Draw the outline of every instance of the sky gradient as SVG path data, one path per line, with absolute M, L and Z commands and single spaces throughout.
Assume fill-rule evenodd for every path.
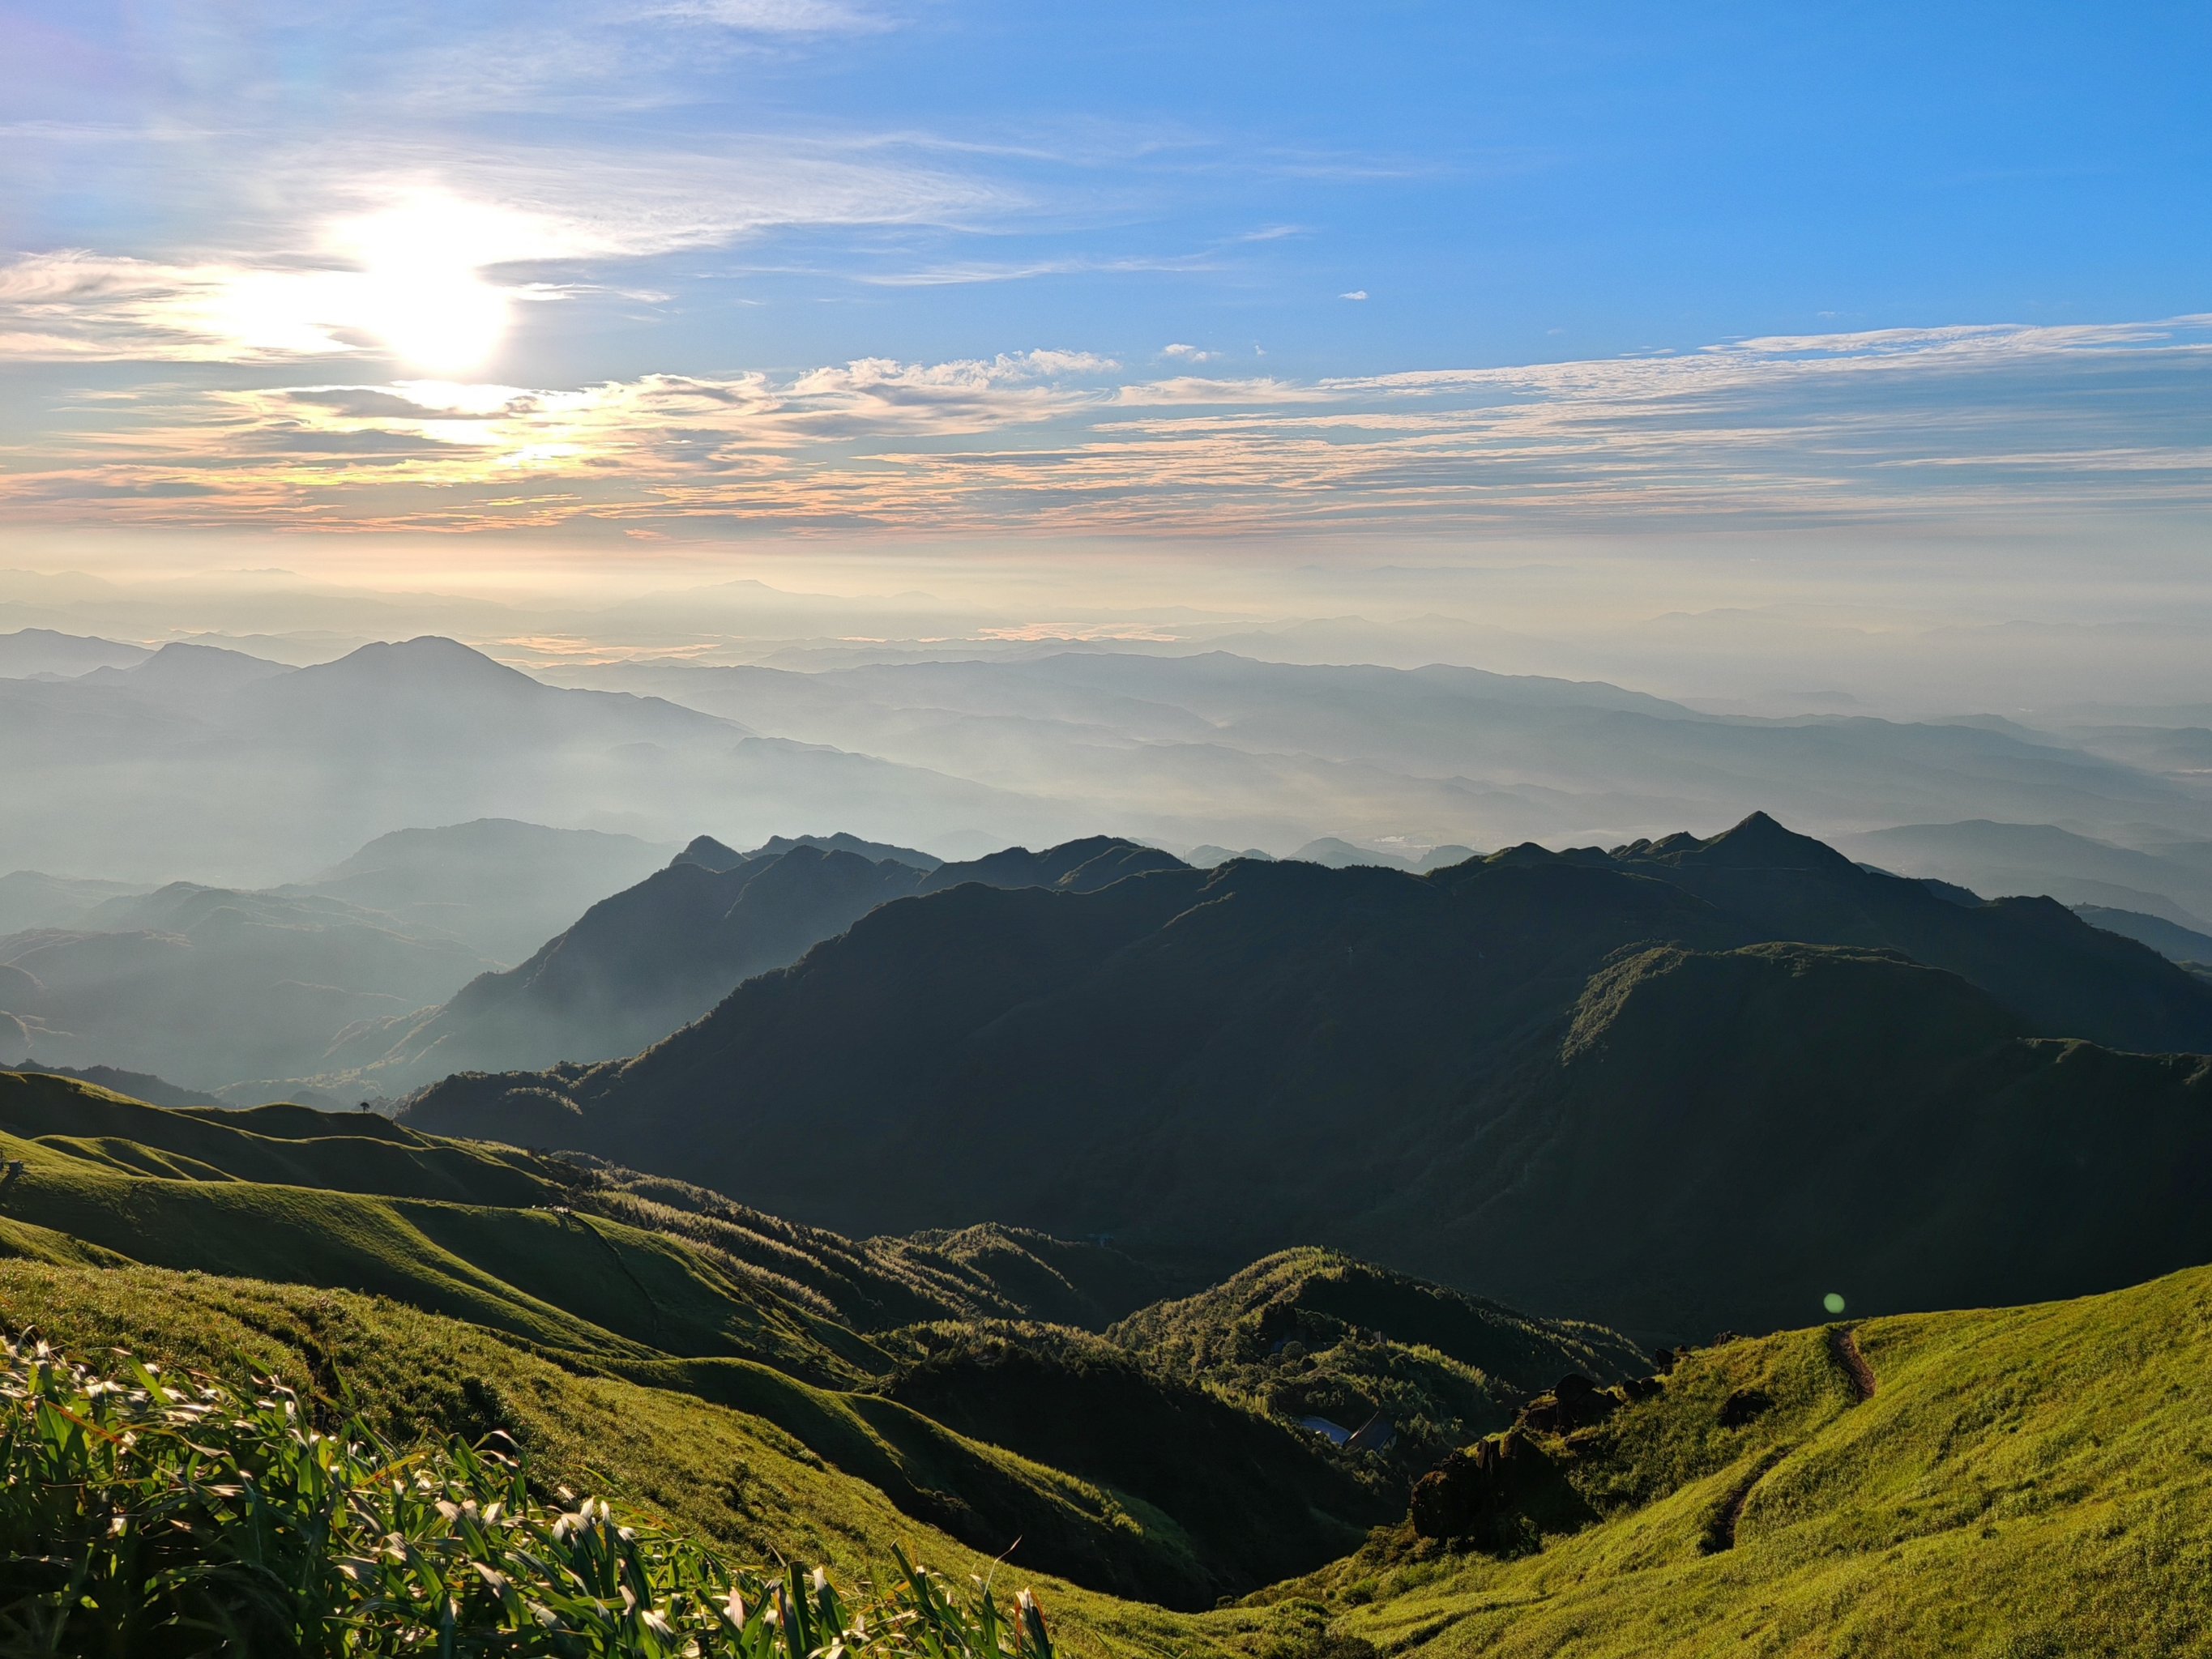
M 575 544 L 617 562 L 647 545 L 888 537 L 1350 544 L 1850 531 L 1871 538 L 2062 538 L 2087 557 L 2171 562 L 2200 545 L 2212 470 L 2212 118 L 2201 92 L 2212 18 L 2202 7 L 1133 4 L 1049 8 L 962 0 L 629 0 L 552 5 L 40 3 L 2 9 L 0 214 L 0 502 L 19 562 L 46 563 L 72 532 L 361 532 Z

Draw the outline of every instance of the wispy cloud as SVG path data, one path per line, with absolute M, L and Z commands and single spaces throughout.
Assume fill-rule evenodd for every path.
M 670 0 L 668 3 L 641 8 L 636 15 L 641 21 L 662 20 L 718 27 L 752 33 L 799 35 L 872 32 L 890 27 L 890 19 L 880 11 L 843 3 L 839 0 Z
M 2076 327 L 1986 326 L 1759 338 L 1682 354 L 1297 381 L 1184 374 L 1133 377 L 1103 355 L 1046 349 L 930 364 L 868 358 L 784 377 L 650 375 L 562 390 L 432 381 L 142 391 L 105 404 L 76 435 L 11 456 L 0 494 L 18 517 L 467 531 L 598 526 L 684 533 L 738 522 L 806 527 L 1281 534 L 1316 529 L 1811 521 L 1879 524 L 1923 519 L 2212 505 L 2212 318 L 2155 323 Z
M 0 358 L 237 362 L 348 355 L 391 337 L 390 313 L 402 282 L 443 285 L 416 295 L 417 309 L 473 306 L 502 312 L 510 302 L 560 298 L 602 285 L 501 279 L 501 268 L 588 267 L 729 245 L 774 228 L 943 225 L 1010 210 L 1013 201 L 988 185 L 872 156 L 860 161 L 825 147 L 762 144 L 709 153 L 615 154 L 517 148 L 458 160 L 408 146 L 337 161 L 309 155 L 269 165 L 262 180 L 268 231 L 243 228 L 232 251 L 187 262 L 147 259 L 67 247 L 25 254 L 0 267 Z

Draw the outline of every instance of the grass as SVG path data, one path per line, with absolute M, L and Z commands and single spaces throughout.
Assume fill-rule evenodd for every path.
M 882 1311 L 1020 1304 L 970 1256 L 1009 1263 L 1062 1301 L 1085 1297 L 1078 1282 L 1120 1271 L 1107 1252 L 1008 1235 L 894 1249 L 793 1231 L 661 1182 L 647 1189 L 692 1202 L 689 1210 L 512 1150 L 443 1141 L 377 1121 L 280 1109 L 232 1115 L 164 1112 L 53 1079 L 0 1078 L 0 1121 L 49 1132 L 34 1139 L 0 1133 L 0 1154 L 21 1165 L 0 1190 L 0 1248 L 55 1263 L 137 1261 L 188 1272 L 368 1293 L 504 1336 L 570 1368 L 727 1404 L 777 1427 L 830 1468 L 870 1484 L 904 1514 L 986 1553 L 1158 1603 L 1194 1608 L 1319 1562 L 1389 1511 L 1343 1482 L 1356 1526 L 1299 1511 L 1301 1527 L 1261 1560 L 1218 1526 L 1199 1529 L 1144 1480 L 1122 1485 L 1121 1468 L 1074 1468 L 1019 1437 L 870 1393 L 897 1368 L 884 1346 L 840 1321 L 831 1294 Z M 355 1188 L 416 1184 L 428 1164 L 450 1188 L 523 1180 L 547 1202 L 524 1208 L 232 1178 L 234 1169 L 300 1176 L 344 1165 Z M 1254 1422 L 1267 1435 L 1276 1483 L 1331 1474 L 1316 1447 Z M 351 1158 L 355 1142 L 403 1156 L 397 1164 Z M 1266 1493 L 1240 1455 L 1231 1492 Z M 1182 1507 L 1212 1492 L 1186 1481 L 1166 1496 Z M 1036 1249 L 1049 1249 L 1066 1268 L 1048 1268 Z
M 103 1375 L 35 1343 L 0 1345 L 0 1641 L 12 1651 L 153 1658 L 219 1650 L 321 1656 L 408 1654 L 789 1659 L 827 1650 L 896 1659 L 1053 1659 L 1043 1609 L 1025 1588 L 1005 1607 L 988 1578 L 963 1589 L 895 1553 L 896 1576 L 848 1601 L 820 1568 L 734 1568 L 645 1512 L 537 1480 L 503 1437 L 393 1444 L 356 1418 L 319 1425 L 314 1403 L 272 1382 L 246 1394 L 125 1355 Z
M 119 1349 L 242 1389 L 265 1376 L 296 1390 L 313 1413 L 349 1395 L 363 1429 L 394 1443 L 471 1440 L 504 1431 L 545 1481 L 617 1494 L 730 1560 L 817 1563 L 844 1581 L 881 1580 L 901 1550 L 962 1582 L 994 1572 L 997 1552 L 975 1549 L 901 1510 L 873 1485 L 845 1471 L 767 1417 L 533 1353 L 495 1334 L 376 1297 L 133 1267 L 104 1270 L 0 1261 L 0 1308 L 15 1331 L 33 1330 L 70 1353 L 99 1355 Z M 999 1572 L 1021 1572 L 1054 1611 L 1054 1639 L 1060 1653 L 1089 1656 L 1246 1654 L 1283 1650 L 1316 1625 L 1312 1608 L 1246 1608 L 1193 1618 L 1079 1588 L 1054 1575 L 1026 1573 L 1018 1555 Z M 1085 1501 L 1079 1484 L 1042 1470 L 1048 1489 L 1071 1505 Z M 1012 1474 L 1024 1466 L 989 1448 L 970 1453 Z
M 1508 1425 L 1522 1400 L 1574 1371 L 1608 1382 L 1649 1369 L 1644 1355 L 1616 1334 L 1601 1327 L 1532 1320 L 1510 1310 L 1323 1249 L 1279 1251 L 1198 1295 L 1146 1308 L 1112 1328 L 1111 1339 L 1155 1368 L 1203 1383 L 1254 1408 L 1293 1422 L 1315 1414 L 1355 1431 L 1378 1412 L 1391 1420 L 1396 1438 L 1385 1462 L 1406 1480 L 1417 1478 L 1450 1449 Z
M 22 1164 L 0 1190 L 0 1322 L 86 1356 L 120 1349 L 241 1392 L 270 1377 L 295 1392 L 308 1423 L 366 1446 L 432 1449 L 469 1479 L 460 1449 L 505 1432 L 538 1485 L 623 1497 L 659 1541 L 646 1579 L 672 1601 L 686 1562 L 821 1564 L 836 1583 L 899 1593 L 899 1551 L 968 1584 L 1020 1535 L 1006 1567 L 1037 1586 L 1060 1654 L 1322 1659 L 1741 1655 L 2021 1659 L 2212 1653 L 2212 1269 L 2193 1269 L 2121 1292 L 2020 1308 L 1863 1320 L 1849 1328 L 1877 1383 L 1864 1399 L 1830 1327 L 1692 1351 L 1649 1399 L 1544 1445 L 1589 1522 L 1497 1556 L 1389 1528 L 1339 1562 L 1225 1610 L 1177 1614 L 1098 1588 L 1191 1601 L 1222 1557 L 1190 1518 L 1131 1475 L 1073 1467 L 1085 1407 L 1053 1402 L 1066 1367 L 1023 1370 L 1036 1343 L 1015 1342 L 1000 1363 L 958 1331 L 857 1332 L 830 1315 L 843 1302 L 889 1312 L 1003 1294 L 970 1267 L 817 1237 L 745 1212 L 692 1208 L 693 1233 L 594 1215 L 234 1179 L 228 1166 L 265 1153 L 183 1128 L 140 1141 L 108 1121 L 93 1133 L 0 1135 L 0 1152 Z M 1132 1321 L 1226 1411 L 1280 1339 L 1343 1350 L 1338 1380 L 1376 1387 L 1398 1375 L 1366 1352 L 1397 1345 L 1492 1378 L 1550 1370 L 1559 1334 L 1336 1257 L 1294 1252 L 1214 1292 Z M 528 1156 L 416 1139 L 392 1170 L 539 1179 Z M 315 1159 L 326 1118 L 240 1129 Z M 1203 1468 L 1208 1449 L 1140 1435 L 1135 1450 Z M 1280 1517 L 1258 1499 L 1240 1521 L 1257 1536 Z M 1109 1353 L 1103 1340 L 1046 1333 L 1060 1347 Z M 630 1194 L 633 1222 L 676 1206 Z M 1590 1334 L 1585 1370 L 1613 1352 Z
M 2212 1425 L 2202 1408 L 2212 1376 L 2212 1271 L 2191 1270 L 2122 1292 L 2026 1308 L 1881 1319 L 1855 1328 L 1879 1389 L 1860 1404 L 1823 1331 L 1799 1331 L 1693 1353 L 1659 1396 L 1565 1443 L 1571 1478 L 1611 1518 L 1529 1555 L 1504 1560 L 1412 1548 L 1370 1549 L 1310 1583 L 1349 1633 L 1395 1654 L 1521 1656 L 1956 1656 L 2039 1659 L 2212 1653 Z M 1770 1395 L 1773 1407 L 1740 1429 L 1720 1426 L 1719 1402 L 1750 1388 Z M 1748 1484 L 1730 1548 L 1713 1549 L 1716 1518 Z

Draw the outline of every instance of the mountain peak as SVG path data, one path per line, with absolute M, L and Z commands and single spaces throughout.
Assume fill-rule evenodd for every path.
M 291 673 L 291 666 L 228 648 L 187 641 L 169 641 L 139 663 L 125 666 L 103 666 L 81 677 L 88 684 L 118 684 L 143 690 L 220 690 Z
M 387 681 L 405 680 L 419 684 L 474 684 L 511 687 L 520 684 L 537 687 L 540 684 L 520 671 L 501 664 L 480 652 L 446 636 L 423 635 L 404 641 L 375 641 L 315 669 L 301 672 L 337 678 Z
M 747 861 L 748 855 L 736 851 L 710 836 L 702 835 L 694 838 L 671 862 L 672 866 L 695 864 L 719 875 Z
M 1796 870 L 1853 870 L 1850 861 L 1822 842 L 1789 830 L 1763 811 L 1755 811 L 1729 830 L 1662 856 L 1686 864 Z

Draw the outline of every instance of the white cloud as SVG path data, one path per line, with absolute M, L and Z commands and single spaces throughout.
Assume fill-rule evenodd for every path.
M 10 515 L 213 525 L 264 521 L 330 528 L 550 527 L 584 518 L 621 526 L 687 518 L 954 530 L 1285 533 L 1319 528 L 1815 521 L 1880 526 L 1964 516 L 1980 526 L 2066 512 L 2212 507 L 2212 318 L 2040 330 L 2011 325 L 1765 339 L 1673 355 L 1299 381 L 1188 374 L 1123 381 L 1112 359 L 1075 350 L 1033 350 L 928 364 L 869 357 L 789 375 L 647 376 L 562 390 L 428 380 L 290 387 L 149 387 L 98 404 L 99 430 L 11 454 L 0 488 Z M 169 288 L 125 265 L 9 270 L 0 302 L 25 306 L 91 294 L 120 305 Z
M 1175 343 L 1164 346 L 1159 354 L 1164 357 L 1196 363 L 1213 361 L 1221 355 L 1215 351 L 1204 349 L 1188 343 Z
M 465 368 L 497 338 L 513 301 L 557 299 L 591 291 L 594 284 L 503 282 L 487 273 L 517 265 L 621 260 L 721 246 L 781 227 L 941 224 L 1011 204 L 949 175 L 813 150 L 765 152 L 746 158 L 708 155 L 605 155 L 527 149 L 444 161 L 404 147 L 380 155 L 300 158 L 272 167 L 264 182 L 272 226 L 262 245 L 191 262 L 163 262 L 70 248 L 27 254 L 0 268 L 0 358 L 237 362 L 345 355 L 381 343 L 426 366 Z
M 672 0 L 672 3 L 653 7 L 638 14 L 641 17 L 707 24 L 750 33 L 797 35 L 872 31 L 888 27 L 888 20 L 880 15 L 830 0 Z
M 254 270 L 223 264 L 177 265 L 100 255 L 80 249 L 27 256 L 0 270 L 0 357 L 45 359 L 251 362 L 271 358 L 341 355 L 356 348 L 332 331 L 337 319 L 363 307 L 346 273 L 322 271 Z
M 1356 289 L 1340 294 L 1338 297 L 1342 300 L 1355 301 L 1365 301 L 1370 297 L 1365 289 Z

